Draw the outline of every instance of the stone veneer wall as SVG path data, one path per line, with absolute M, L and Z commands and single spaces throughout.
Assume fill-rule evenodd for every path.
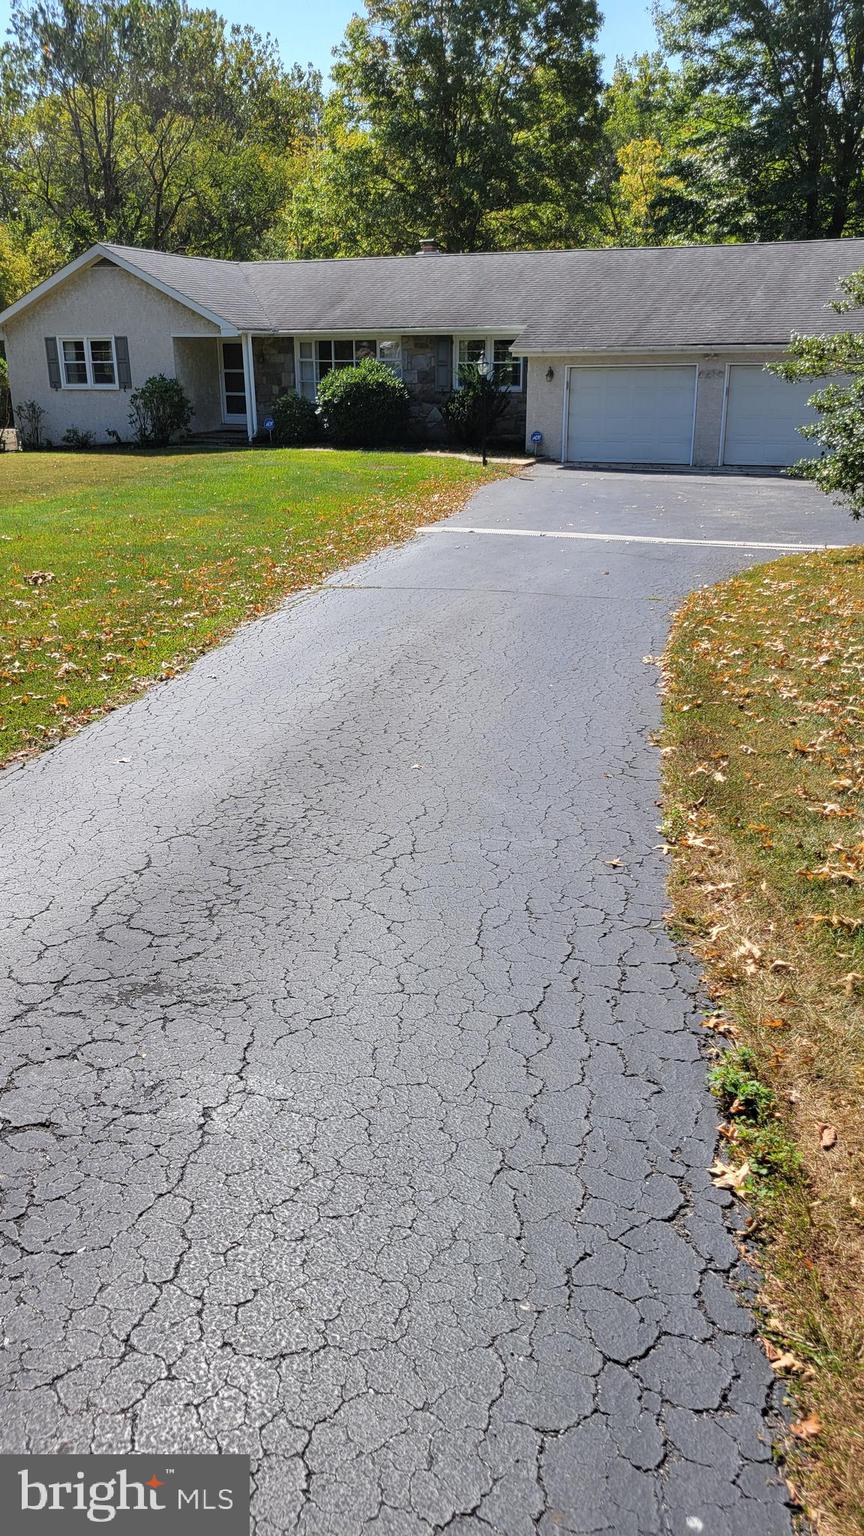
M 453 343 L 451 335 L 404 336 L 400 339 L 401 373 L 411 396 L 411 434 L 421 441 L 446 441 L 447 433 L 440 406 L 453 390 Z M 279 395 L 296 387 L 293 337 L 254 337 L 253 342 L 255 385 L 259 424 L 268 413 Z M 524 390 L 510 396 L 507 409 L 496 427 L 497 438 L 525 440 L 526 398 Z
M 411 394 L 411 428 L 415 435 L 426 440 L 440 441 L 446 439 L 447 433 L 440 406 L 453 390 L 453 340 L 450 335 L 412 336 L 401 337 L 402 376 Z M 526 397 L 523 390 L 510 396 L 507 408 L 496 427 L 495 436 L 502 439 L 516 439 L 521 443 L 525 441 Z
M 277 398 L 282 394 L 295 389 L 294 347 L 293 338 L 282 336 L 270 337 L 254 337 L 252 342 L 255 380 L 255 391 L 259 425 L 269 412 Z

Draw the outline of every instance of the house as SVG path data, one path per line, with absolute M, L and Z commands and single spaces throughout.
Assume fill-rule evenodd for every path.
M 129 436 L 128 392 L 158 372 L 178 377 L 193 403 L 196 434 L 235 429 L 255 439 L 277 395 L 292 388 L 313 399 L 322 374 L 370 353 L 389 363 L 410 387 L 414 432 L 433 439 L 443 433 L 440 404 L 458 384 L 460 364 L 484 360 L 511 392 L 503 430 L 528 442 L 542 432 L 542 453 L 569 462 L 719 466 L 784 465 L 814 448 L 795 429 L 811 415 L 805 403 L 811 387 L 788 384 L 764 372 L 764 363 L 782 356 L 791 333 L 864 329 L 861 314 L 838 315 L 830 306 L 839 277 L 864 266 L 864 239 L 769 244 L 441 254 L 429 240 L 415 256 L 332 260 L 236 262 L 189 257 L 107 244 L 97 244 L 0 315 L 15 400 L 35 399 L 45 408 L 44 436 L 57 443 L 70 425 L 93 433 L 97 441 Z

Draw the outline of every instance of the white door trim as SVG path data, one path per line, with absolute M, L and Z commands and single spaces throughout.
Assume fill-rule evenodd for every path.
M 252 442 L 257 434 L 258 427 L 257 414 L 257 403 L 255 395 L 254 358 L 251 333 L 246 332 L 241 339 L 243 348 L 244 376 L 247 406 L 247 426 L 249 442 Z
M 248 382 L 246 378 L 246 354 L 242 336 L 218 339 L 218 358 L 221 412 L 223 425 L 236 426 L 247 426 L 249 401 Z M 244 382 L 247 410 L 241 415 L 228 413 L 226 401 L 224 347 L 226 343 L 230 345 L 240 345 L 243 359 Z
M 730 386 L 730 363 L 726 362 L 724 373 L 724 381 L 718 454 L 718 466 L 723 467 L 725 463 L 726 426 Z
M 649 369 L 692 369 L 694 378 L 693 391 L 693 401 L 688 465 L 692 467 L 694 462 L 696 417 L 698 401 L 698 387 L 699 369 L 697 361 L 671 362 L 647 362 L 641 363 L 623 363 L 617 364 L 589 363 L 569 364 L 565 366 L 564 411 L 562 430 L 561 464 L 572 462 L 567 459 L 567 451 L 569 435 L 570 377 L 573 371 L 600 371 Z

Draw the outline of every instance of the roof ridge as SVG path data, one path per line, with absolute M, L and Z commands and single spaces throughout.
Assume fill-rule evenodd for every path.
M 835 238 L 758 241 L 731 241 L 659 245 L 595 245 L 452 252 L 438 251 L 432 259 L 501 258 L 520 256 L 571 256 L 579 254 L 636 254 L 731 250 L 777 249 L 789 247 L 802 248 L 864 244 L 864 236 L 844 236 Z M 243 259 L 193 255 L 147 247 L 127 246 L 112 242 L 100 242 L 108 249 L 139 254 L 162 256 L 177 260 L 227 266 L 237 270 L 243 274 L 263 268 L 382 262 L 412 262 L 418 259 L 416 253 L 320 257 L 276 257 Z

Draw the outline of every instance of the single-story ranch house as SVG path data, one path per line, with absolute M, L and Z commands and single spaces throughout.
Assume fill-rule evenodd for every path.
M 458 384 L 460 363 L 485 360 L 512 392 L 503 428 L 528 443 L 541 432 L 543 454 L 568 462 L 728 466 L 782 466 L 814 448 L 795 429 L 811 415 L 805 404 L 811 386 L 791 385 L 763 371 L 765 362 L 781 357 L 791 333 L 864 329 L 861 314 L 839 315 L 830 307 L 840 277 L 864 266 L 864 238 L 829 241 L 652 248 L 441 254 L 429 240 L 415 256 L 329 260 L 238 262 L 196 258 L 106 244 L 96 245 L 0 314 L 14 401 L 36 400 L 45 409 L 44 436 L 57 444 L 71 426 L 107 441 L 111 433 L 129 438 L 128 392 L 157 372 L 178 377 L 193 403 L 195 433 L 235 430 L 255 439 L 277 395 L 292 388 L 312 398 L 323 373 L 371 353 L 388 362 L 409 385 L 415 433 L 432 439 L 442 435 L 441 403 Z

